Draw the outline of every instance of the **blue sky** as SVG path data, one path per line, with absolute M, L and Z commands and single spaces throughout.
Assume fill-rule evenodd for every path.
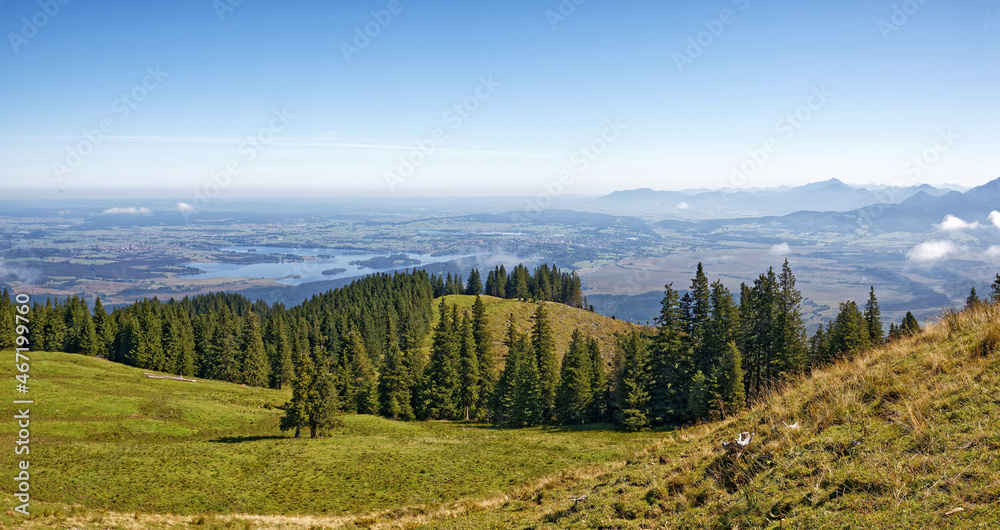
M 1000 0 L 863 0 L 783 2 L 728 0 L 694 2 L 575 0 L 479 2 L 366 1 L 285 3 L 239 0 L 156 2 L 0 1 L 0 116 L 0 190 L 12 196 L 47 194 L 64 197 L 114 195 L 183 197 L 200 191 L 234 197 L 261 195 L 532 195 L 558 179 L 569 193 L 600 194 L 624 188 L 764 187 L 836 178 L 855 183 L 913 184 L 951 182 L 974 187 L 1000 174 Z

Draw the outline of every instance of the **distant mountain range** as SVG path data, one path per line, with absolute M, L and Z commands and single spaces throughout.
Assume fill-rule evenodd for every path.
M 800 233 L 821 232 L 847 233 L 859 230 L 878 232 L 921 232 L 933 230 L 948 215 L 953 215 L 971 224 L 978 222 L 980 226 L 991 226 L 990 213 L 1000 210 L 1000 177 L 983 185 L 962 192 L 923 186 L 911 188 L 898 188 L 898 196 L 907 198 L 894 202 L 886 198 L 847 210 L 838 211 L 833 207 L 837 197 L 844 198 L 844 187 L 857 190 L 838 181 L 813 184 L 789 190 L 784 197 L 790 203 L 786 207 L 796 209 L 792 213 L 760 216 L 750 215 L 740 218 L 722 218 L 702 221 L 694 224 L 683 221 L 661 221 L 661 226 L 676 228 L 683 226 L 698 231 L 708 231 L 730 225 L 758 223 L 773 228 L 788 228 Z M 824 202 L 819 198 L 828 193 L 833 199 Z
M 830 180 L 789 188 L 725 191 L 694 190 L 686 191 L 658 191 L 647 188 L 615 192 L 598 198 L 596 202 L 603 209 L 626 209 L 647 213 L 658 212 L 663 216 L 683 218 L 723 218 L 781 216 L 800 211 L 829 212 L 848 212 L 875 205 L 889 205 L 900 204 L 916 197 L 939 197 L 963 194 L 947 188 L 940 188 L 925 184 L 920 186 L 879 188 L 849 185 L 837 179 Z

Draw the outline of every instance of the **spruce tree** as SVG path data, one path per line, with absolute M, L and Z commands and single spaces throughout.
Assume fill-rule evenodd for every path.
M 734 341 L 730 341 L 727 345 L 725 352 L 711 377 L 711 381 L 714 388 L 715 401 L 720 405 L 721 411 L 726 414 L 732 414 L 741 410 L 746 406 L 746 398 L 743 378 L 742 357 Z
M 480 378 L 478 357 L 473 327 L 467 315 L 466 315 L 458 332 L 460 336 L 459 363 L 459 405 L 467 422 L 470 418 L 470 412 L 475 412 L 475 407 L 479 399 L 480 387 Z
M 349 364 L 349 371 L 347 375 L 351 380 L 350 388 L 354 394 L 348 397 L 352 399 L 352 408 L 359 414 L 378 414 L 379 410 L 378 391 L 378 379 L 370 358 L 361 339 L 360 334 L 356 329 L 352 328 L 347 337 L 345 343 L 343 353 Z
M 513 424 L 519 426 L 531 426 L 540 424 L 544 418 L 544 408 L 542 404 L 542 393 L 538 368 L 535 354 L 532 350 L 531 344 L 523 334 L 517 334 L 512 349 L 517 351 L 516 355 L 521 360 L 517 365 L 517 371 L 514 379 L 512 407 L 510 415 Z
M 710 395 L 708 382 L 704 374 L 699 369 L 692 378 L 688 398 L 688 408 L 690 419 L 696 421 L 705 420 L 708 416 Z
M 92 317 L 94 323 L 97 342 L 97 356 L 109 356 L 117 331 L 114 326 L 114 321 L 109 316 L 104 308 L 100 297 L 96 297 Z
M 15 317 L 16 313 L 8 291 L 5 287 L 0 295 L 0 326 L 0 350 L 13 349 L 16 345 L 16 334 Z
M 608 421 L 608 407 L 610 390 L 608 382 L 607 369 L 597 338 L 590 337 L 587 341 L 587 353 L 590 360 L 591 382 L 591 404 L 588 413 L 589 421 L 598 422 Z
M 259 320 L 255 313 L 249 312 L 245 320 L 241 337 L 240 351 L 241 355 L 241 383 L 251 387 L 268 387 L 268 364 L 265 352 Z
M 531 340 L 533 349 L 536 356 L 540 385 L 542 414 L 543 420 L 547 422 L 555 419 L 555 396 L 559 381 L 559 368 L 555 348 L 555 342 L 545 302 L 539 302 L 534 313 Z
M 384 364 L 379 382 L 379 391 L 381 411 L 383 416 L 396 420 L 412 420 L 414 416 L 411 404 L 412 399 L 410 378 L 405 364 L 404 357 L 394 334 L 390 334 L 387 338 L 388 342 L 384 359 Z
M 976 291 L 975 287 L 972 287 L 969 295 L 966 300 L 966 308 L 972 308 L 978 306 L 981 302 Z
M 513 424 L 513 416 L 515 392 L 515 384 L 521 363 L 525 362 L 522 349 L 515 348 L 518 337 L 513 321 L 509 320 L 504 343 L 508 351 L 503 369 L 497 382 L 490 400 L 491 415 L 494 423 L 503 424 Z
M 476 350 L 479 374 L 479 399 L 476 405 L 477 410 L 482 414 L 488 410 L 491 397 L 497 381 L 497 375 L 496 362 L 493 351 L 493 341 L 486 312 L 485 305 L 481 297 L 477 296 L 472 307 L 472 328 Z
M 286 329 L 284 317 L 280 315 L 274 315 L 269 319 L 266 343 L 270 345 L 269 353 L 270 375 L 271 388 L 282 389 L 294 376 L 292 357 L 293 346 Z
M 458 343 L 454 326 L 454 319 L 450 316 L 443 299 L 439 307 L 439 321 L 434 333 L 430 361 L 427 371 L 427 387 L 424 399 L 426 409 L 430 417 L 437 419 L 457 419 L 459 392 L 458 363 Z
M 862 313 L 858 308 L 856 302 L 848 301 L 840 304 L 840 310 L 834 322 L 829 338 L 829 353 L 835 357 L 851 356 L 870 346 L 870 341 L 867 323 Z
M 648 420 L 655 424 L 684 421 L 687 416 L 689 385 L 694 372 L 694 361 L 690 336 L 682 330 L 689 324 L 684 318 L 684 312 L 677 292 L 672 288 L 672 284 L 667 284 L 661 304 L 661 311 L 657 321 L 658 327 L 649 354 L 649 376 L 650 412 Z
M 804 323 L 802 319 L 802 295 L 796 288 L 796 280 L 786 257 L 783 264 L 781 273 L 778 278 L 779 295 L 776 323 L 780 327 L 780 332 L 773 346 L 774 369 L 772 373 L 772 380 L 785 375 L 804 372 L 808 364 L 808 347 Z
M 573 331 L 568 349 L 562 360 L 560 375 L 560 384 L 557 390 L 556 399 L 556 416 L 562 423 L 582 423 L 588 419 L 591 408 L 593 376 L 591 372 L 592 361 L 588 349 L 587 341 L 578 329 Z
M 876 345 L 882 345 L 885 341 L 884 332 L 882 327 L 881 314 L 878 301 L 875 295 L 874 286 L 871 286 L 869 299 L 865 306 L 864 315 L 867 325 L 871 344 Z
M 465 295 L 470 295 L 477 296 L 481 294 L 483 289 L 481 277 L 478 269 L 473 268 L 470 273 L 465 290 Z
M 309 354 L 297 349 L 294 358 L 294 376 L 291 382 L 292 388 L 292 399 L 284 405 L 285 413 L 280 422 L 280 431 L 294 430 L 294 438 L 300 437 L 302 427 L 308 425 L 309 421 L 310 401 L 314 399 L 312 395 L 313 389 L 313 381 L 315 377 L 315 366 Z
M 211 377 L 224 381 L 235 382 L 240 381 L 241 371 L 238 338 L 238 322 L 227 306 L 223 306 L 215 331 L 213 342 L 213 349 L 215 353 L 215 370 Z
M 633 431 L 644 429 L 650 425 L 650 384 L 647 341 L 637 330 L 625 336 L 620 338 L 618 342 L 618 354 L 619 358 L 616 364 L 618 371 L 618 421 L 626 430 Z
M 998 273 L 995 278 L 991 285 L 991 290 L 988 301 L 995 304 L 1000 302 L 1000 273 Z

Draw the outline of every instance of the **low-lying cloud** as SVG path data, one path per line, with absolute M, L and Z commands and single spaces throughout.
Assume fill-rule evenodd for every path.
M 1000 228 L 1000 211 L 992 211 L 989 215 L 989 219 L 995 227 Z
M 775 255 L 782 256 L 787 255 L 790 251 L 790 247 L 788 243 L 781 243 L 775 245 L 770 248 L 769 252 Z
M 135 208 L 137 207 L 112 207 L 114 208 L 109 208 L 101 212 L 103 214 L 109 214 L 113 215 L 122 214 L 139 214 L 148 215 L 152 213 L 150 209 L 145 207 Z
M 980 222 L 976 221 L 970 223 L 956 216 L 950 214 L 945 216 L 943 222 L 937 225 L 941 229 L 947 231 L 959 231 L 969 229 L 976 229 L 981 227 Z M 1000 212 L 993 212 L 998 213 L 998 217 L 996 221 L 991 213 L 991 220 L 996 224 L 1000 219 Z
M 681 202 L 676 205 L 676 209 L 685 210 L 690 209 L 690 205 L 685 202 Z
M 175 206 L 176 210 L 183 213 L 191 212 L 195 210 L 194 206 L 190 204 L 182 202 L 178 202 Z
M 929 241 L 916 246 L 907 253 L 907 258 L 913 261 L 921 263 L 929 263 L 945 259 L 958 250 L 957 246 L 952 241 Z

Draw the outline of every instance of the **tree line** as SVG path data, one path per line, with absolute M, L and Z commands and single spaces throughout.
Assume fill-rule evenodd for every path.
M 470 272 L 468 281 L 464 283 L 461 275 L 453 276 L 449 273 L 444 277 L 436 276 L 434 289 L 435 297 L 460 294 L 473 295 L 483 294 L 499 298 L 539 301 L 551 301 L 578 308 L 592 310 L 582 293 L 581 280 L 575 271 L 565 272 L 560 270 L 554 265 L 543 264 L 535 269 L 533 274 L 524 264 L 519 264 L 509 273 L 504 265 L 499 265 L 488 271 L 484 286 L 480 271 L 474 268 Z
M 521 334 L 510 321 L 501 340 L 506 352 L 496 351 L 485 304 L 476 289 L 481 277 L 474 269 L 462 292 L 477 296 L 469 310 L 433 301 L 443 285 L 453 290 L 461 278 L 430 275 L 424 271 L 374 274 L 286 309 L 282 304 L 253 303 L 238 294 L 218 293 L 162 302 L 154 297 L 107 312 L 98 298 L 91 313 L 81 297 L 33 303 L 29 340 L 34 350 L 56 350 L 102 356 L 135 367 L 272 388 L 292 387 L 292 399 L 286 404 L 281 429 L 320 435 L 333 424 L 338 413 L 378 414 L 396 420 L 475 420 L 515 426 L 612 422 L 630 430 L 695 421 L 736 412 L 786 378 L 878 344 L 920 331 L 911 313 L 885 337 L 873 286 L 863 310 L 853 301 L 843 302 L 836 318 L 807 339 L 802 318 L 802 297 L 787 259 L 778 272 L 771 268 L 749 284 L 741 284 L 738 300 L 720 280 L 710 283 L 700 262 L 685 295 L 666 284 L 656 327 L 617 336 L 612 352 L 603 352 L 596 338 L 574 330 L 566 350 L 557 352 L 546 299 L 572 300 L 580 278 L 543 265 L 532 275 L 520 264 L 510 275 L 500 266 L 488 273 L 486 295 L 512 280 L 516 297 L 537 301 L 528 331 Z M 0 297 L 0 316 L 14 310 L 6 289 Z M 4 326 L 0 347 L 13 347 L 12 331 Z M 1000 274 L 991 299 L 1000 300 Z M 430 352 L 420 346 L 431 333 Z

